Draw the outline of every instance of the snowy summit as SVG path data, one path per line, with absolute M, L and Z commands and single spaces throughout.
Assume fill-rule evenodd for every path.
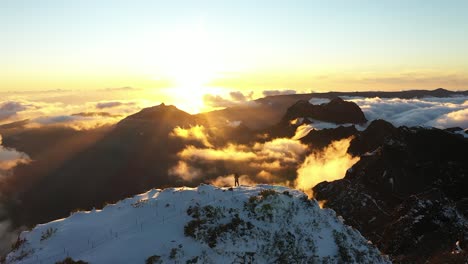
M 320 209 L 315 200 L 309 200 L 305 194 L 296 190 L 278 186 L 258 185 L 253 187 L 219 188 L 209 185 L 202 185 L 197 188 L 173 188 L 161 190 L 154 189 L 146 193 L 129 198 L 99 210 L 73 213 L 70 217 L 37 226 L 32 230 L 21 234 L 12 252 L 7 256 L 6 263 L 53 263 L 73 260 L 77 263 L 389 263 L 388 258 L 384 256 L 357 231 L 344 224 L 331 209 Z

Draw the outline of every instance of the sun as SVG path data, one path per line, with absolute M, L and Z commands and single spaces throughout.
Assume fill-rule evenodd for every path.
M 161 74 L 175 86 L 170 89 L 173 97 L 178 99 L 176 103 L 190 112 L 195 112 L 200 111 L 205 107 L 203 103 L 203 95 L 212 92 L 211 88 L 207 87 L 207 84 L 216 78 L 220 68 L 219 53 L 214 41 L 210 39 L 208 35 L 201 25 L 194 27 L 168 32 L 161 37 L 158 46 L 159 51 L 158 62 Z
M 178 108 L 191 114 L 195 114 L 212 110 L 214 110 L 214 108 L 205 104 L 203 98 L 207 94 L 214 94 L 219 95 L 223 94 L 222 88 L 202 87 L 198 89 L 191 89 L 180 87 L 174 87 L 166 90 L 167 97 L 168 97 L 170 102 L 178 107 Z
M 217 50 L 213 40 L 210 40 L 208 35 L 202 27 L 196 27 L 191 29 L 181 30 L 175 30 L 168 33 L 162 38 L 161 49 L 162 54 L 159 58 L 164 74 L 174 82 L 177 86 L 189 88 L 203 86 L 216 77 L 216 73 L 220 63 L 217 59 Z
M 216 73 L 216 63 L 210 52 L 205 45 L 199 41 L 193 42 L 189 41 L 192 37 L 184 36 L 187 38 L 184 42 L 182 39 L 174 42 L 174 46 L 167 50 L 167 60 L 164 64 L 165 72 L 168 76 L 178 87 L 195 88 L 205 85 L 215 77 Z

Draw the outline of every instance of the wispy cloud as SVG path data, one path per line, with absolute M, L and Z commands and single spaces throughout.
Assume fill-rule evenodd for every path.
M 416 85 L 420 87 L 434 87 L 434 84 L 438 84 L 438 87 L 451 86 L 468 86 L 468 78 L 466 75 L 458 73 L 443 73 L 431 71 L 416 71 L 387 74 L 370 73 L 358 75 L 357 80 L 362 83 L 370 83 L 392 85 L 398 85 L 401 87 L 408 87 L 409 85 L 413 86 Z
M 310 194 L 313 187 L 319 183 L 325 181 L 332 181 L 342 179 L 345 175 L 346 171 L 361 159 L 358 157 L 353 157 L 347 153 L 352 138 L 348 138 L 333 142 L 323 150 L 314 152 L 308 156 L 300 167 L 297 172 L 298 176 L 295 182 L 295 187 L 301 189 Z
M 202 177 L 203 173 L 202 170 L 192 166 L 187 163 L 187 162 L 183 161 L 179 161 L 176 166 L 172 167 L 169 171 L 168 174 L 170 175 L 179 177 L 186 181 L 189 181 L 196 180 Z
M 0 182 L 11 176 L 13 168 L 20 164 L 25 164 L 31 161 L 28 155 L 10 148 L 6 148 L 2 146 L 2 137 L 0 134 Z M 4 197 L 0 191 L 0 256 L 6 253 L 11 249 L 10 247 L 17 237 L 22 229 L 23 228 L 16 229 L 13 227 L 12 222 L 8 217 L 8 214 L 2 203 Z
M 203 100 L 206 105 L 209 106 L 217 108 L 218 107 L 230 107 L 245 103 L 253 99 L 254 92 L 249 92 L 244 94 L 243 92 L 239 91 L 231 91 L 228 98 L 223 97 L 219 95 L 206 94 L 203 96 Z
M 26 105 L 22 102 L 10 101 L 6 101 L 1 103 L 0 104 L 0 121 L 7 120 L 10 118 L 14 117 L 20 112 L 24 111 L 28 109 L 28 105 Z
M 184 159 L 191 160 L 221 161 L 245 161 L 252 160 L 256 158 L 256 154 L 250 150 L 248 150 L 246 146 L 230 144 L 228 146 L 221 148 L 217 149 L 211 148 L 198 148 L 193 146 L 189 146 L 179 153 L 179 156 Z
M 265 90 L 262 92 L 263 96 L 270 96 L 281 95 L 296 94 L 296 91 L 294 90 Z
M 110 108 L 114 108 L 122 106 L 133 106 L 137 103 L 136 102 L 132 102 L 114 101 L 104 101 L 96 103 L 96 108 L 99 109 Z
M 193 140 L 201 142 L 204 146 L 208 147 L 212 147 L 213 145 L 209 142 L 208 135 L 208 131 L 204 128 L 206 127 L 199 125 L 194 126 L 189 128 L 185 128 L 177 127 L 171 132 L 170 136 L 179 137 L 188 140 Z
M 28 155 L 24 153 L 16 151 L 15 149 L 7 148 L 3 147 L 2 144 L 2 137 L 0 134 L 0 180 L 4 177 L 6 177 L 9 173 L 11 169 L 15 167 L 19 164 L 24 164 L 30 162 L 30 159 Z

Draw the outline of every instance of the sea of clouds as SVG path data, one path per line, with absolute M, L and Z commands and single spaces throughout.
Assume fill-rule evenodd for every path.
M 422 126 L 442 128 L 459 127 L 464 129 L 468 128 L 468 96 L 460 96 L 458 97 L 451 97 L 441 98 L 429 97 L 409 99 L 391 98 L 379 98 L 343 97 L 344 100 L 355 102 L 362 110 L 368 120 L 383 119 L 390 122 L 396 126 Z
M 0 93 L 0 125 L 11 124 L 9 123 L 17 122 L 27 127 L 39 127 L 49 125 L 53 125 L 68 126 L 77 129 L 89 129 L 118 122 L 122 118 L 139 111 L 143 108 L 152 104 L 144 99 L 125 99 L 125 94 L 134 91 L 120 90 L 110 89 L 84 92 L 63 90 L 19 92 L 4 92 Z

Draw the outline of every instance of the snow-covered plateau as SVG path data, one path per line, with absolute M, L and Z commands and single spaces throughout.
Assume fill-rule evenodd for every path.
M 61 263 L 68 258 L 81 263 L 390 263 L 387 257 L 383 255 L 355 229 L 345 225 L 333 210 L 320 208 L 315 200 L 311 200 L 302 192 L 285 187 L 268 185 L 244 186 L 233 188 L 220 188 L 209 185 L 201 185 L 196 188 L 170 188 L 162 190 L 154 189 L 142 194 L 105 206 L 102 210 L 82 211 L 74 213 L 67 218 L 40 225 L 29 231 L 23 232 L 15 245 L 15 249 L 7 256 L 6 263 Z

